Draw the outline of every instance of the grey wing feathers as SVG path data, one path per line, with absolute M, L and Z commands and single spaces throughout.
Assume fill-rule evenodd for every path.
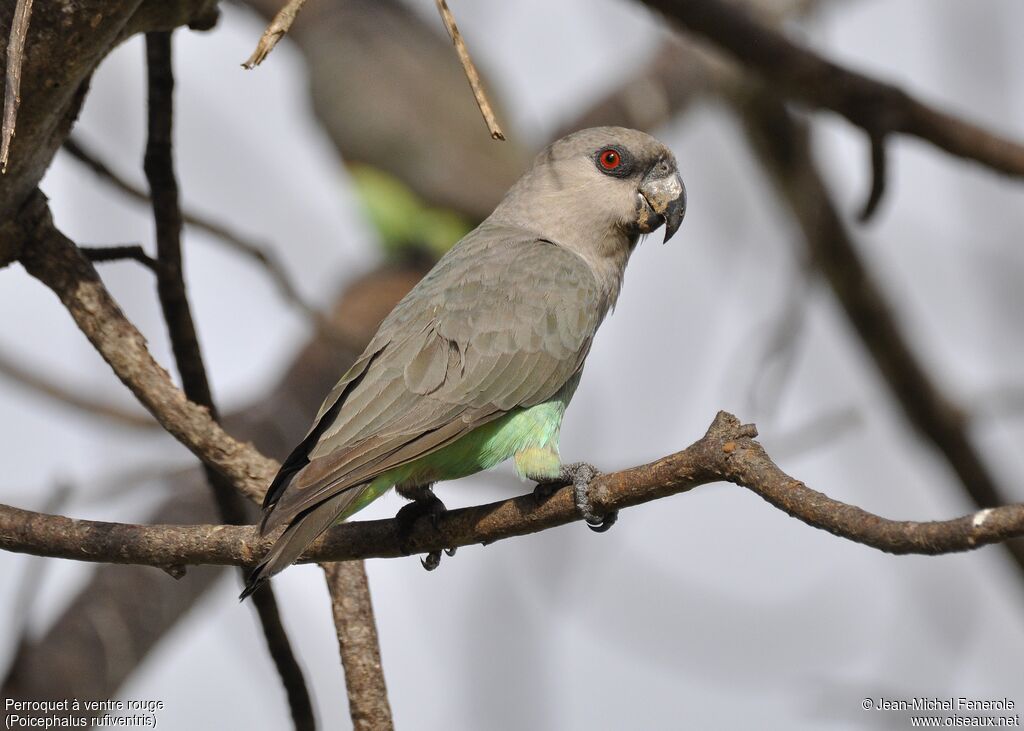
M 317 417 L 324 423 L 305 455 L 308 462 L 284 491 L 266 525 L 266 531 L 287 522 L 340 490 L 367 482 L 383 472 L 435 451 L 475 428 L 519 406 L 532 406 L 549 399 L 580 369 L 603 313 L 597 283 L 589 267 L 577 254 L 518 229 L 485 225 L 475 231 L 449 252 L 387 317 L 361 359 L 364 370 L 335 387 Z

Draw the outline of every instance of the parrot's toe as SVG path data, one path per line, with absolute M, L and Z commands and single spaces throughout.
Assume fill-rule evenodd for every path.
M 563 466 L 561 475 L 564 480 L 572 484 L 574 501 L 577 510 L 590 529 L 596 532 L 604 532 L 611 528 L 617 520 L 619 511 L 612 511 L 603 515 L 596 515 L 589 497 L 589 486 L 594 477 L 599 474 L 598 470 L 592 465 L 585 463 L 575 463 Z
M 430 552 L 420 559 L 422 567 L 428 571 L 433 571 L 441 564 L 441 551 L 433 551 Z M 450 557 L 455 555 L 457 549 L 455 546 L 450 548 L 445 548 L 444 553 Z

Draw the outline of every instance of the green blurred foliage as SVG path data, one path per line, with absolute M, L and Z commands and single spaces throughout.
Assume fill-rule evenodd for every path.
M 353 164 L 349 169 L 364 211 L 379 234 L 382 248 L 388 256 L 401 256 L 410 253 L 410 249 L 426 251 L 432 258 L 438 258 L 473 228 L 471 222 L 453 211 L 428 205 L 399 179 L 377 168 L 362 164 Z

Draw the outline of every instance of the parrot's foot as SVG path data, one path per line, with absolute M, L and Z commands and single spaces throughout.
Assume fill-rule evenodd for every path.
M 414 488 L 401 488 L 397 491 L 404 497 L 410 498 L 414 501 L 402 507 L 396 516 L 399 526 L 399 547 L 403 555 L 409 555 L 412 551 L 410 544 L 410 537 L 416 522 L 423 517 L 429 517 L 434 530 L 439 530 L 439 519 L 446 512 L 446 508 L 442 501 L 434 494 L 430 486 L 423 486 Z M 439 566 L 441 559 L 441 551 L 434 551 L 421 558 L 421 563 L 426 570 L 431 571 Z M 454 556 L 456 548 L 448 548 L 444 551 L 450 556 Z
M 596 532 L 604 532 L 611 528 L 617 520 L 619 511 L 612 511 L 602 516 L 595 513 L 589 497 L 589 486 L 594 477 L 599 474 L 598 470 L 590 464 L 584 463 L 573 463 L 562 467 L 560 479 L 572 485 L 574 501 L 577 510 L 590 529 Z
M 420 559 L 422 567 L 428 571 L 432 571 L 440 565 L 441 559 L 441 551 L 431 551 L 424 557 Z M 444 553 L 451 557 L 455 555 L 457 549 L 453 547 L 444 549 Z
M 538 504 L 542 504 L 555 492 L 566 484 L 572 485 L 574 502 L 577 510 L 590 529 L 596 532 L 605 532 L 617 521 L 618 511 L 613 511 L 601 516 L 596 514 L 589 499 L 589 484 L 599 472 L 594 466 L 586 463 L 574 463 L 561 466 L 560 474 L 555 478 L 540 478 L 533 492 L 534 498 Z

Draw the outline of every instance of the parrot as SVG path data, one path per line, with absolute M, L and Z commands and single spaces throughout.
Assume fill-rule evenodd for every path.
M 563 464 L 558 450 L 563 413 L 575 392 L 597 330 L 618 299 L 627 263 L 642 236 L 664 225 L 666 243 L 679 229 L 686 211 L 686 191 L 673 153 L 654 137 L 640 131 L 618 127 L 597 127 L 570 133 L 543 150 L 486 219 L 454 245 L 386 317 L 362 354 L 327 395 L 306 436 L 284 461 L 264 497 L 260 536 L 283 530 L 247 579 L 242 599 L 295 560 L 320 533 L 352 516 L 391 488 L 412 502 L 398 511 L 407 521 L 443 513 L 444 505 L 433 493 L 434 483 L 469 476 L 512 458 L 518 476 L 544 485 L 573 484 L 575 508 L 593 530 L 607 530 L 617 515 L 595 515 L 586 488 L 597 471 L 587 463 Z M 423 561 L 428 571 L 440 563 L 439 551 Z

